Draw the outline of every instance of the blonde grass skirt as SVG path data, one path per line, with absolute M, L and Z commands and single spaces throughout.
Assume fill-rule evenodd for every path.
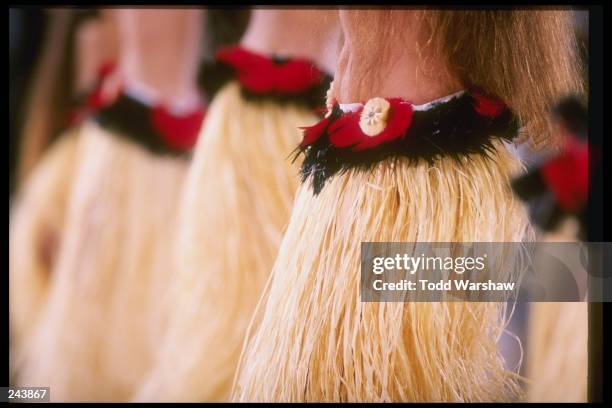
M 527 401 L 532 402 L 587 402 L 588 381 L 588 302 L 558 302 L 544 303 L 530 303 L 527 350 L 527 375 L 529 382 Z M 563 220 L 557 229 L 543 234 L 542 239 L 547 242 L 576 242 L 579 228 L 576 218 L 571 217 Z
M 70 188 L 73 181 L 79 129 L 74 128 L 62 136 L 48 151 L 16 196 L 11 208 L 9 232 L 9 302 L 11 357 L 11 371 L 14 376 L 17 363 L 16 356 L 20 355 L 23 344 L 37 322 L 46 298 L 55 263 L 58 246 L 62 239 L 67 204 Z
M 587 402 L 588 354 L 588 302 L 564 302 L 562 303 L 532 303 L 530 307 L 528 349 L 527 376 L 529 380 L 529 386 L 527 396 L 528 402 Z
M 51 386 L 51 401 L 105 401 L 126 400 L 131 396 L 137 383 L 150 366 L 161 328 L 165 286 L 174 272 L 171 262 L 179 194 L 188 162 L 181 158 L 155 156 L 137 145 L 117 137 L 93 123 L 85 123 L 79 136 L 75 181 L 70 195 L 64 231 L 54 277 L 44 314 L 25 352 L 18 382 L 22 386 Z
M 173 283 L 174 310 L 167 333 L 160 345 L 160 355 L 157 364 L 145 381 L 135 400 L 163 401 L 228 401 L 231 384 L 248 323 L 273 264 L 290 212 L 299 179 L 298 166 L 291 163 L 289 156 L 302 138 L 298 127 L 316 123 L 316 117 L 306 109 L 289 105 L 282 106 L 274 102 L 245 100 L 237 83 L 229 83 L 216 96 L 210 107 L 188 176 L 182 210 L 177 254 L 180 267 Z
M 523 241 L 531 232 L 526 211 L 509 189 L 509 176 L 520 169 L 519 161 L 500 143 L 491 161 L 477 155 L 459 164 L 450 159 L 443 159 L 431 167 L 422 161 L 414 166 L 405 161 L 380 163 L 371 171 L 351 170 L 330 180 L 318 196 L 314 196 L 308 182 L 299 189 L 289 224 L 274 265 L 270 283 L 248 333 L 232 394 L 236 401 L 507 401 L 520 397 L 519 379 L 515 373 L 505 370 L 496 344 L 505 326 L 505 303 L 473 303 L 451 302 L 425 303 L 362 303 L 359 297 L 361 241 L 380 242 Z

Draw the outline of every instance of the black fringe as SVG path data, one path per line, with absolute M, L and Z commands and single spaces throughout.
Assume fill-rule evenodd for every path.
M 135 143 L 157 155 L 168 155 L 176 157 L 182 157 L 186 159 L 190 157 L 192 153 L 181 150 L 176 150 L 170 147 L 152 124 L 151 117 L 151 108 L 125 94 L 121 94 L 112 104 L 98 111 L 93 115 L 92 119 L 102 127 L 111 132 L 117 136 Z
M 314 193 L 318 195 L 329 178 L 353 168 L 358 168 L 366 171 L 372 168 L 375 164 L 387 159 L 407 158 L 415 162 L 422 159 L 432 164 L 441 157 L 451 157 L 458 160 L 471 154 L 480 154 L 488 157 L 493 150 L 494 139 L 512 140 L 517 134 L 518 124 L 513 114 L 507 109 L 501 114 L 494 118 L 479 115 L 474 109 L 475 102 L 469 93 L 438 104 L 426 111 L 414 111 L 412 121 L 405 137 L 363 151 L 355 152 L 348 148 L 339 148 L 332 145 L 326 133 L 310 146 L 298 149 L 298 153 L 303 152 L 305 157 L 301 167 L 302 183 L 312 176 L 311 181 Z M 332 121 L 342 114 L 337 105 L 330 116 Z

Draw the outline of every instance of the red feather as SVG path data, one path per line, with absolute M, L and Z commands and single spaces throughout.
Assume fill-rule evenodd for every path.
M 303 92 L 319 84 L 323 75 L 314 65 L 304 60 L 296 59 L 280 64 L 275 63 L 272 59 L 249 51 L 239 46 L 233 46 L 220 49 L 216 54 L 217 60 L 232 66 L 235 70 L 238 81 L 249 91 L 257 93 L 264 93 L 277 92 L 290 94 Z
M 559 206 L 563 209 L 570 212 L 579 210 L 586 202 L 588 197 L 588 169 L 589 165 L 588 152 L 588 144 L 573 138 L 568 138 L 561 154 L 544 165 L 542 169 L 542 175 L 552 191 L 556 199 Z
M 359 125 L 360 116 L 363 109 L 362 105 L 357 111 L 345 113 L 330 125 L 328 132 L 330 142 L 337 147 L 344 147 L 353 146 L 364 140 L 364 139 L 369 137 L 363 133 Z
M 279 66 L 275 66 L 272 71 L 275 75 L 275 87 L 277 91 L 288 93 L 298 93 L 303 92 L 319 84 L 322 80 L 322 75 L 320 71 L 311 64 L 303 60 L 293 60 Z
M 303 131 L 304 138 L 300 144 L 301 147 L 304 147 L 314 143 L 324 134 L 327 129 L 329 125 L 329 118 L 325 118 L 318 122 L 314 125 L 307 127 L 300 127 Z
M 503 102 L 495 98 L 487 96 L 483 92 L 476 90 L 472 90 L 470 93 L 475 100 L 475 104 L 474 108 L 476 112 L 482 116 L 492 117 L 496 117 L 500 115 L 504 110 L 506 106 Z
M 252 66 L 260 64 L 265 58 L 255 53 L 249 52 L 240 46 L 221 47 L 216 53 L 216 59 L 221 62 L 223 62 L 233 67 L 238 70 L 245 70 Z
M 351 146 L 353 151 L 360 151 L 375 147 L 382 143 L 391 141 L 404 136 L 411 123 L 413 110 L 411 104 L 399 98 L 392 98 L 387 100 L 390 104 L 386 126 L 381 133 L 375 136 L 369 136 L 364 133 L 359 125 L 360 117 L 364 107 L 360 107 L 357 111 L 346 113 L 333 123 L 329 127 L 330 142 L 337 147 L 346 147 Z
M 163 106 L 160 105 L 152 109 L 151 114 L 151 120 L 153 125 L 158 131 L 168 145 L 172 148 L 179 150 L 187 150 L 194 147 L 204 118 L 205 110 L 201 107 L 185 115 L 178 116 L 170 112 Z

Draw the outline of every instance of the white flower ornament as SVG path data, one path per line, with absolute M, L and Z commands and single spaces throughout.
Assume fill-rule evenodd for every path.
M 390 104 L 388 101 L 383 98 L 377 97 L 371 99 L 365 104 L 360 117 L 359 125 L 362 132 L 368 136 L 373 137 L 381 133 L 386 128 Z

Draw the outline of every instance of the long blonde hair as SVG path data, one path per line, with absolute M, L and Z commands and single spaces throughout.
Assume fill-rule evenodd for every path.
M 551 142 L 550 110 L 557 100 L 569 93 L 580 93 L 582 89 L 576 42 L 570 10 L 554 10 L 538 9 L 533 10 L 479 11 L 432 11 L 425 14 L 432 46 L 442 55 L 446 56 L 448 64 L 466 85 L 478 86 L 499 97 L 517 114 L 527 133 L 537 147 Z

